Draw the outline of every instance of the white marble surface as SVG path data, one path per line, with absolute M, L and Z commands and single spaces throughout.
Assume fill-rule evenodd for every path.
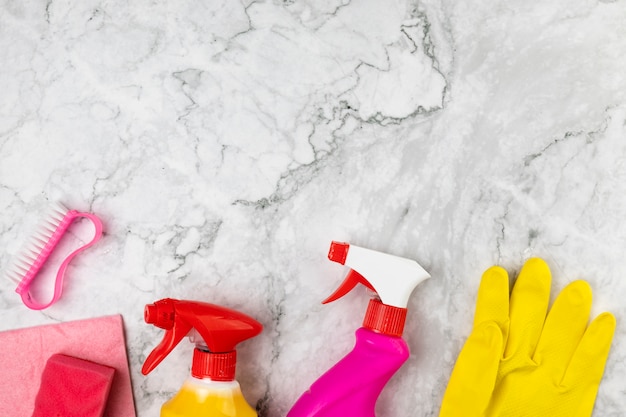
M 594 291 L 594 315 L 607 309 L 615 314 L 619 325 L 593 416 L 624 416 L 626 243 L 626 1 L 378 1 L 371 0 L 277 1 L 111 1 L 5 0 L 0 5 L 0 267 L 4 267 L 41 217 L 49 199 L 100 215 L 107 235 L 72 265 L 62 301 L 42 313 L 25 309 L 8 281 L 0 287 L 1 330 L 116 313 L 124 315 L 138 417 L 157 416 L 160 404 L 179 388 L 187 373 L 192 346 L 184 342 L 148 378 L 140 375 L 140 365 L 162 334 L 142 322 L 143 305 L 163 297 L 199 299 L 240 309 L 264 323 L 263 334 L 241 345 L 238 376 L 246 396 L 263 417 L 284 416 L 303 389 L 351 348 L 368 300 L 363 290 L 325 307 L 319 304 L 341 281 L 346 270 L 325 260 L 329 241 L 338 239 L 418 260 L 434 276 L 412 295 L 406 337 L 413 354 L 379 398 L 378 416 L 436 416 L 453 362 L 470 328 L 476 291 L 482 270 L 496 263 L 515 273 L 528 256 L 543 256 L 553 269 L 553 293 L 575 278 L 588 279 Z

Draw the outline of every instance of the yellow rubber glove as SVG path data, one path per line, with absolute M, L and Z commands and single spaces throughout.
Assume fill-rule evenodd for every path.
M 440 417 L 589 417 L 592 412 L 597 392 L 604 370 L 615 328 L 615 317 L 609 313 L 602 313 L 588 325 L 592 299 L 591 289 L 585 281 L 574 281 L 560 293 L 546 318 L 550 296 L 551 276 L 549 268 L 543 260 L 536 258 L 527 261 L 519 275 L 509 299 L 509 280 L 507 272 L 499 267 L 492 267 L 483 274 L 477 298 L 473 330 L 459 355 L 442 402 Z

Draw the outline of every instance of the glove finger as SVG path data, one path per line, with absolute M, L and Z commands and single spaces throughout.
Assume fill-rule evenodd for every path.
M 525 263 L 513 288 L 510 301 L 510 318 L 509 337 L 505 349 L 505 358 L 517 353 L 532 357 L 545 321 L 550 297 L 551 275 L 548 265 L 542 260 L 538 258 L 532 258 Z
M 503 336 L 503 341 L 506 342 L 508 332 L 509 314 L 509 282 L 508 273 L 501 267 L 495 266 L 486 270 L 483 274 L 478 292 L 474 320 L 474 328 L 485 322 L 496 322 L 501 329 Z
M 440 417 L 481 417 L 488 405 L 494 389 L 502 350 L 502 336 L 499 326 L 491 321 L 480 325 L 473 330 L 460 353 L 454 368 L 442 402 Z
M 579 280 L 571 283 L 560 293 L 549 312 L 533 359 L 542 366 L 550 368 L 559 381 L 563 376 L 568 364 L 586 329 L 592 304 L 592 292 L 588 283 Z
M 608 356 L 616 325 L 615 317 L 610 313 L 603 313 L 594 319 L 585 332 L 577 348 L 565 373 L 563 380 L 562 385 L 567 387 L 571 387 L 578 384 L 582 384 L 586 386 L 594 386 L 593 395 L 594 400 L 603 374 L 606 362 Z

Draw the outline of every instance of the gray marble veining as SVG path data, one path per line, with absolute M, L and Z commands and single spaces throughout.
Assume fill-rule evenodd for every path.
M 414 291 L 405 335 L 413 355 L 381 394 L 378 416 L 435 416 L 455 359 L 471 327 L 476 290 L 483 269 L 499 263 L 514 275 L 528 257 L 543 256 L 553 269 L 553 294 L 575 279 L 588 279 L 594 291 L 594 314 L 607 310 L 617 315 L 618 327 L 593 416 L 622 416 L 626 409 L 623 381 L 625 371 L 624 314 L 626 256 L 626 1 L 489 2 L 336 0 L 314 1 L 24 1 L 0 2 L 0 266 L 5 266 L 52 199 L 103 217 L 105 237 L 72 265 L 62 301 L 42 313 L 26 310 L 8 282 L 0 287 L 1 330 L 114 313 L 123 314 L 138 417 L 157 416 L 160 405 L 179 388 L 188 371 L 192 345 L 183 342 L 148 378 L 140 374 L 141 363 L 162 335 L 142 322 L 143 305 L 163 297 L 198 299 L 240 309 L 264 323 L 264 333 L 240 346 L 238 377 L 247 398 L 266 417 L 284 416 L 299 394 L 351 348 L 368 299 L 363 290 L 324 307 L 320 303 L 341 282 L 345 270 L 325 259 L 330 240 L 337 239 L 415 259 L 434 277 Z

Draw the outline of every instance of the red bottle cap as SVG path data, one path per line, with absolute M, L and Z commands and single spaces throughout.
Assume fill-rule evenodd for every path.
M 237 355 L 235 351 L 224 353 L 212 353 L 195 347 L 194 351 L 191 372 L 192 376 L 200 379 L 209 378 L 214 381 L 233 381 L 235 377 Z
M 370 329 L 376 332 L 392 336 L 398 337 L 402 336 L 407 314 L 407 309 L 383 304 L 379 299 L 370 299 L 363 323 L 363 327 Z

